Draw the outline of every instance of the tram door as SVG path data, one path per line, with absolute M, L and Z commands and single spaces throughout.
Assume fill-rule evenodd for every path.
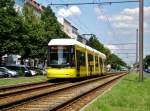
M 76 51 L 77 65 L 77 76 L 80 77 L 78 76 L 82 77 L 86 75 L 86 63 L 85 52 L 81 51 L 76 50 L 78 51 Z
M 93 71 L 94 66 L 92 65 L 94 65 L 93 62 L 94 62 L 93 57 L 90 53 L 88 56 L 88 68 L 89 76 L 91 76 Z
M 77 49 L 76 53 L 77 63 L 77 77 L 81 76 L 80 75 L 80 63 L 81 65 L 80 57 L 80 53 Z
M 100 72 L 102 75 L 102 60 L 103 59 L 99 58 L 100 68 Z

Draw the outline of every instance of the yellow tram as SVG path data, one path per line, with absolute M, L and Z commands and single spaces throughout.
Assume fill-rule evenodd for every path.
M 104 73 L 105 72 L 104 63 L 106 59 L 106 56 L 102 53 L 80 42 L 73 39 L 52 39 L 48 44 L 48 58 L 47 77 L 50 78 L 75 78 L 93 76 L 100 75 Z

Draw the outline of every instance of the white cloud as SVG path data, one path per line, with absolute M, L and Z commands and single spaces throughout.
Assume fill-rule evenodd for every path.
M 110 49 L 117 49 L 119 48 L 114 45 L 106 45 L 104 46 Z
M 81 13 L 81 12 L 78 6 L 72 6 L 67 9 L 63 8 L 59 9 L 58 14 L 58 16 L 62 17 L 66 17 L 76 15 L 80 15 Z
M 103 15 L 104 11 L 104 9 L 100 7 L 97 7 L 93 10 L 95 10 L 97 17 L 97 19 L 103 21 L 107 21 L 107 16 Z
M 135 8 L 131 9 L 127 8 L 125 9 L 118 15 L 112 16 L 112 20 L 111 18 L 114 27 L 117 28 L 130 29 L 134 29 L 134 31 L 137 27 L 138 29 L 138 24 L 139 20 L 138 22 L 139 19 L 138 14 L 139 16 L 138 12 L 139 14 L 139 8 Z M 146 29 L 148 26 L 148 22 L 150 18 L 150 7 L 144 7 L 144 28 Z
M 109 38 L 109 43 L 135 43 L 136 41 L 136 30 L 139 26 L 139 8 L 126 8 L 122 10 L 121 9 L 120 13 L 109 16 L 109 20 L 113 29 L 115 33 L 115 34 L 114 38 L 112 35 L 114 34 L 110 33 L 107 33 L 107 35 L 110 39 Z M 145 6 L 144 9 L 144 47 L 147 47 L 148 50 L 150 45 L 149 46 L 150 37 L 149 39 L 150 31 L 150 6 Z M 120 55 L 116 53 L 133 53 L 137 50 L 136 49 L 136 45 L 132 44 L 134 45 L 119 45 L 118 47 L 112 46 L 106 46 L 110 49 L 113 49 L 112 52 L 115 53 L 120 56 Z M 96 9 L 95 11 L 97 16 L 97 19 L 101 22 L 107 22 L 107 16 L 104 15 L 101 10 Z M 144 55 L 150 54 L 150 50 L 146 51 L 144 51 Z M 133 58 L 128 57 L 128 60 L 132 60 L 134 63 L 135 59 L 135 58 L 131 57 Z M 135 50 L 120 50 L 122 49 L 135 49 Z M 123 54 L 121 58 L 124 60 L 125 58 Z M 111 32 L 108 26 L 108 31 L 106 32 Z M 134 56 L 133 54 L 132 56 Z
M 138 14 L 139 8 L 129 9 L 131 8 L 126 8 L 120 13 L 123 14 L 127 15 L 125 14 L 129 15 L 133 15 Z
M 117 29 L 124 29 L 122 30 L 126 29 L 124 30 L 130 29 L 134 29 L 134 31 L 137 27 L 138 28 L 139 19 L 138 14 L 139 16 L 139 8 L 127 8 L 123 9 L 120 13 L 121 14 L 111 16 L 110 18 L 109 16 L 109 20 L 111 21 L 113 27 Z M 150 7 L 144 7 L 144 27 L 146 31 L 148 27 L 148 23 L 150 18 Z M 104 14 L 99 10 L 101 9 L 96 8 L 95 11 L 97 15 L 97 19 L 101 20 L 102 21 L 107 21 L 107 17 L 105 15 L 101 15 Z
M 128 15 L 138 15 L 139 11 L 139 8 L 129 9 L 131 8 L 128 8 L 124 9 L 121 13 L 121 14 Z M 150 14 L 150 7 L 144 7 L 144 16 L 147 17 L 148 16 L 149 18 Z
M 109 48 L 112 53 L 116 52 L 119 48 L 117 46 L 113 45 L 105 45 L 105 47 Z
M 107 21 L 107 17 L 102 15 L 101 15 L 97 17 L 98 19 L 103 21 Z
M 112 19 L 112 21 L 116 21 L 123 22 L 128 21 L 126 22 L 130 21 L 133 21 L 135 19 L 131 16 L 127 15 L 117 15 L 119 16 L 114 16 Z

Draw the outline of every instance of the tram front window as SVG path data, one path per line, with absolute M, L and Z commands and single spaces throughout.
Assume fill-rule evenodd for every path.
M 48 65 L 51 67 L 73 67 L 74 65 L 74 59 L 73 46 L 51 46 L 49 52 L 49 60 Z

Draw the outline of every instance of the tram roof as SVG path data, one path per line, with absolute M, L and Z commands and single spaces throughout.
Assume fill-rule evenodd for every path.
M 59 46 L 64 45 L 77 45 L 81 47 L 85 48 L 96 53 L 100 55 L 102 59 L 106 59 L 106 58 L 105 54 L 102 53 L 84 44 L 74 39 L 52 39 L 48 44 L 48 46 L 55 45 L 61 45 Z

